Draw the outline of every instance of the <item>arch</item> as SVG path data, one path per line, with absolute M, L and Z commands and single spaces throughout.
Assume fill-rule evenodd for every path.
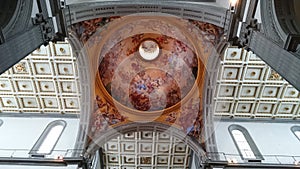
M 184 143 L 190 147 L 194 154 L 199 160 L 199 165 L 205 161 L 206 159 L 205 151 L 202 148 L 198 141 L 194 138 L 181 131 L 180 129 L 165 124 L 154 122 L 151 122 L 147 123 L 131 123 L 118 126 L 114 128 L 110 128 L 104 132 L 98 135 L 98 137 L 93 139 L 91 138 L 89 146 L 87 149 L 85 156 L 89 157 L 90 156 L 92 155 L 99 149 L 107 142 L 114 138 L 127 133 L 142 131 L 162 132 L 167 134 L 178 139 L 183 143 Z
M 276 15 L 277 20 L 279 24 L 283 31 L 287 34 L 299 34 L 300 32 L 300 22 L 299 17 L 300 19 L 300 14 L 299 9 L 300 11 L 299 1 L 295 0 L 286 1 L 282 0 L 274 0 L 274 7 Z
M 269 1 L 260 1 L 262 18 L 262 24 L 264 32 L 268 37 L 276 41 L 279 45 L 283 45 L 284 43 L 287 39 L 290 33 L 291 34 L 299 34 L 300 32 L 300 18 L 299 5 L 299 1 L 295 0 L 288 1 L 280 0 L 271 0 Z
M 206 140 L 206 148 L 207 152 L 218 152 L 216 142 L 214 131 L 217 121 L 215 117 L 214 116 L 214 108 L 213 110 L 214 104 L 214 99 L 215 87 L 217 84 L 217 78 L 219 70 L 222 57 L 224 54 L 226 50 L 229 45 L 229 43 L 225 41 L 225 39 L 221 38 L 222 40 L 217 44 L 216 51 L 213 52 L 211 57 L 209 57 L 207 64 L 207 68 L 206 72 L 207 76 L 205 77 L 203 95 L 205 99 L 203 99 L 203 114 L 205 131 L 204 132 Z M 218 157 L 209 157 L 211 158 L 218 159 Z
M 268 37 L 272 39 L 278 43 L 283 45 L 284 42 L 287 37 L 284 33 L 279 26 L 279 24 L 275 17 L 276 15 L 274 9 L 274 1 L 272 0 L 268 1 L 260 1 L 261 8 L 262 26 L 264 32 L 267 36 Z
M 75 147 L 75 149 L 82 150 L 83 150 L 86 145 L 87 135 L 89 128 L 90 115 L 91 115 L 94 109 L 93 108 L 93 99 L 92 101 L 93 96 L 92 92 L 93 92 L 90 87 L 91 82 L 90 69 L 90 62 L 86 57 L 85 49 L 83 45 L 80 41 L 78 37 L 74 32 L 70 31 L 68 40 L 71 46 L 73 55 L 77 58 L 78 70 L 80 82 L 80 90 L 81 94 L 80 101 L 81 106 L 80 109 L 80 123 L 77 136 Z M 73 156 L 78 156 L 82 152 L 74 152 Z
M 247 160 L 262 160 L 263 158 L 263 157 L 260 152 L 252 138 L 246 128 L 243 127 L 239 125 L 230 125 L 228 129 L 233 140 L 240 154 L 242 159 Z
M 51 154 L 60 137 L 64 130 L 67 124 L 66 123 L 64 120 L 55 120 L 48 124 L 47 126 L 42 133 L 29 153 L 29 154 L 34 155 L 47 155 Z
M 1 12 L 0 19 L 0 23 L 1 27 L 5 27 L 11 19 L 13 16 L 16 10 L 15 9 L 17 8 L 18 2 L 17 0 L 4 0 L 4 3 L 3 1 L 0 7 L 0 14 Z
M 8 3 L 11 3 L 7 6 L 11 7 L 15 7 L 6 9 L 9 10 L 9 17 L 7 17 L 11 19 L 4 19 L 6 20 L 2 22 L 5 23 L 5 26 L 1 25 L 3 34 L 6 36 L 4 37 L 10 37 L 18 33 L 19 32 L 21 32 L 31 24 L 33 23 L 31 21 L 30 23 L 33 5 L 33 0 L 29 0 L 27 1 L 17 1 L 16 4 L 11 4 L 15 2 L 13 1 Z M 4 6 L 1 5 L 1 7 L 5 8 Z M 11 0 L 6 0 L 9 1 Z
M 291 130 L 295 136 L 296 136 L 299 141 L 300 141 L 300 126 L 293 126 L 292 125 Z
M 215 6 L 208 3 L 187 3 L 176 1 L 171 2 L 167 1 L 160 1 L 158 4 L 158 1 L 145 1 L 136 3 L 129 1 L 116 0 L 118 1 L 86 3 L 69 4 L 70 11 L 66 11 L 66 19 L 68 24 L 72 24 L 87 20 L 93 19 L 101 17 L 119 16 L 123 16 L 128 15 L 139 13 L 156 13 L 169 14 L 180 17 L 184 19 L 190 19 L 204 22 L 212 24 L 222 28 L 229 26 L 229 14 L 227 17 L 227 12 L 228 10 L 222 7 Z
M 217 50 L 211 53 L 209 59 L 204 61 L 209 65 L 205 66 L 209 68 L 208 73 L 209 73 L 209 77 L 205 77 L 205 84 L 209 84 L 209 91 L 204 94 L 205 98 L 207 95 L 211 96 L 207 99 L 209 100 L 204 99 L 203 98 L 204 104 L 209 104 L 207 107 L 211 106 L 213 103 L 213 95 L 214 85 L 216 84 L 216 80 L 219 62 L 220 62 L 220 58 L 219 54 L 224 52 L 227 45 L 227 44 L 223 38 L 221 38 L 219 43 L 218 41 L 216 45 Z M 92 45 L 88 43 L 88 42 L 83 45 L 75 34 L 75 32 L 72 32 L 71 35 L 73 40 L 69 41 L 73 41 L 74 45 L 71 45 L 78 49 L 74 49 L 74 53 L 77 53 L 77 58 L 82 57 L 88 65 L 90 62 L 90 69 L 85 69 L 90 71 L 83 72 L 85 71 L 79 71 L 80 73 L 89 74 L 89 76 L 87 76 L 92 78 L 94 73 L 96 72 L 92 72 L 98 69 L 91 70 L 95 64 L 99 62 L 97 58 L 88 58 L 90 57 L 81 52 L 87 49 L 84 48 L 87 47 L 93 47 Z M 210 116 L 206 119 L 205 123 L 210 125 L 209 126 L 210 131 L 206 132 L 205 135 L 212 139 L 209 142 L 213 145 L 215 145 L 215 140 L 212 135 L 213 131 L 213 117 L 211 113 L 213 111 L 208 108 L 209 109 L 205 111 L 205 115 Z M 82 111 L 82 112 L 81 121 L 84 122 L 88 123 L 88 118 L 85 118 L 90 115 L 86 112 L 91 112 L 93 108 L 94 103 L 93 105 L 91 105 L 88 111 Z M 106 42 L 105 37 L 109 36 L 110 35 L 106 34 L 102 36 L 98 36 L 101 38 L 95 39 L 97 43 L 102 43 L 102 41 Z M 90 84 L 95 84 L 90 82 L 94 79 L 89 79 L 90 81 L 88 82 L 83 80 L 83 85 Z M 159 16 L 163 13 L 150 13 L 155 16 Z M 199 39 L 192 37 L 188 37 L 194 41 L 198 40 Z M 86 98 L 87 97 L 85 92 L 82 92 L 83 95 L 82 98 Z M 91 154 L 94 153 L 90 150 L 91 145 L 90 144 L 88 151 L 91 151 L 91 152 L 87 154 Z M 93 101 L 91 98 L 90 105 Z M 131 123 L 127 125 L 133 125 L 133 123 Z M 206 126 L 203 130 L 207 130 Z M 201 140 L 201 143 L 204 143 L 203 140 Z M 87 146 L 91 143 L 86 143 Z M 125 24 L 123 21 L 121 25 Z M 160 124 L 158 123 L 151 123 L 154 124 Z M 198 143 L 200 140 L 195 141 Z M 91 95 L 92 97 L 92 93 L 88 93 Z M 184 136 L 187 133 L 183 133 Z M 212 151 L 216 153 L 216 150 Z M 93 19 L 94 17 L 96 15 L 93 15 Z M 80 134 L 79 133 L 78 138 L 80 138 L 79 136 Z M 98 52 L 94 52 L 94 53 L 98 53 L 99 51 Z M 112 29 L 116 29 L 118 28 L 114 28 Z M 106 30 L 107 28 L 103 29 Z M 81 67 L 80 64 L 79 67 Z M 109 140 L 108 137 L 107 140 Z M 118 27 L 120 26 L 119 24 Z M 77 43 L 77 48 L 76 46 Z M 87 126 L 86 129 L 88 128 Z M 78 131 L 81 132 L 83 131 Z

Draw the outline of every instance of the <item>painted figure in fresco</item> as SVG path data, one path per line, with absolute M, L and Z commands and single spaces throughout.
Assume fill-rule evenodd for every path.
M 95 112 L 93 113 L 92 117 L 92 128 L 94 131 L 95 132 L 99 132 L 107 130 L 109 126 L 113 126 L 114 125 L 125 121 L 126 119 L 126 117 L 122 116 L 115 107 L 106 101 L 101 96 L 97 95 L 96 98 L 97 108 Z
M 103 57 L 98 70 L 103 85 L 108 93 L 114 96 L 117 101 L 128 107 L 143 111 L 163 110 L 174 105 L 182 100 L 192 88 L 198 74 L 198 58 L 193 52 L 185 43 L 171 37 L 165 35 L 151 34 L 151 36 L 162 48 L 167 47 L 168 50 L 161 52 L 159 57 L 153 62 L 146 64 L 139 57 L 137 50 L 142 41 L 148 38 L 146 34 L 137 34 L 119 43 L 115 44 Z M 200 140 L 203 125 L 202 112 L 200 109 L 199 102 L 195 100 L 200 98 L 194 98 L 179 110 L 165 114 L 163 118 L 157 119 L 164 123 L 175 124 L 189 135 Z M 92 115 L 92 131 L 95 133 L 103 132 L 109 128 L 129 121 L 128 118 L 123 116 L 112 103 L 107 102 L 101 95 L 96 95 L 97 108 Z M 110 18 L 99 18 L 88 21 L 80 22 L 72 26 L 77 33 L 83 43 L 86 43 L 97 30 L 118 17 L 112 17 Z M 195 26 L 202 31 L 201 37 L 208 50 L 210 46 L 217 44 L 223 31 L 213 25 L 196 21 L 190 21 L 190 24 Z M 141 45 L 145 51 L 151 52 L 157 47 L 150 41 Z M 118 72 L 119 65 L 125 60 L 129 62 L 126 63 L 127 69 L 121 67 Z M 151 71 L 155 73 L 155 77 L 147 71 L 148 67 L 155 67 Z M 120 85 L 112 83 L 119 80 Z M 127 86 L 121 84 L 127 82 Z M 164 71 L 155 71 L 160 69 Z

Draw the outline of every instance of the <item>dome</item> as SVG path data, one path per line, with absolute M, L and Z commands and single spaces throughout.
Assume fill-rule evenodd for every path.
M 197 76 L 198 64 L 198 60 L 196 55 L 191 48 L 181 41 L 165 35 L 149 33 L 143 33 L 126 38 L 113 46 L 108 52 L 104 54 L 103 58 L 99 66 L 99 75 L 103 86 L 109 95 L 116 101 L 129 108 L 147 112 L 150 111 L 157 111 L 169 108 L 177 104 L 187 95 L 194 85 Z

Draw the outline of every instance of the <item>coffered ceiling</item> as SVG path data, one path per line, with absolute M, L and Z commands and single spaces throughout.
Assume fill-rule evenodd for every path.
M 292 86 L 277 73 L 273 70 L 263 61 L 254 54 L 245 50 L 231 47 L 226 50 L 226 51 L 221 62 L 217 83 L 215 97 L 215 116 L 246 118 L 274 118 L 295 119 L 300 117 L 300 96 L 299 91 Z
M 33 52 L 0 76 L 0 112 L 31 113 L 79 113 L 80 107 L 79 76 L 78 78 L 76 59 L 72 54 L 70 46 L 67 41 L 63 43 L 51 44 L 45 47 L 43 46 Z M 300 117 L 300 93 L 277 73 L 273 70 L 263 61 L 254 54 L 234 47 L 230 47 L 226 51 L 221 62 L 216 88 L 215 97 L 215 116 L 246 118 L 283 118 L 294 119 Z
M 0 113 L 42 113 L 56 114 L 79 113 L 80 107 L 79 79 L 77 69 L 76 58 L 73 57 L 71 48 L 68 42 L 64 42 L 55 44 L 51 43 L 47 46 L 42 46 L 16 64 L 0 76 Z
M 123 134 L 107 142 L 103 147 L 103 153 L 104 165 L 106 169 L 154 169 L 152 168 L 161 169 L 165 169 L 169 168 L 176 169 L 185 169 L 190 168 L 191 156 L 192 151 L 186 144 L 181 142 L 181 140 L 162 132 L 144 131 L 137 131 Z

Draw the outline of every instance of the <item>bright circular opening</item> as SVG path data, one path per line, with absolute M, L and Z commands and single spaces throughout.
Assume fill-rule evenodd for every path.
M 142 58 L 146 60 L 153 60 L 158 57 L 159 53 L 159 48 L 158 44 L 155 41 L 151 40 L 146 40 L 142 42 L 139 47 L 139 52 Z

